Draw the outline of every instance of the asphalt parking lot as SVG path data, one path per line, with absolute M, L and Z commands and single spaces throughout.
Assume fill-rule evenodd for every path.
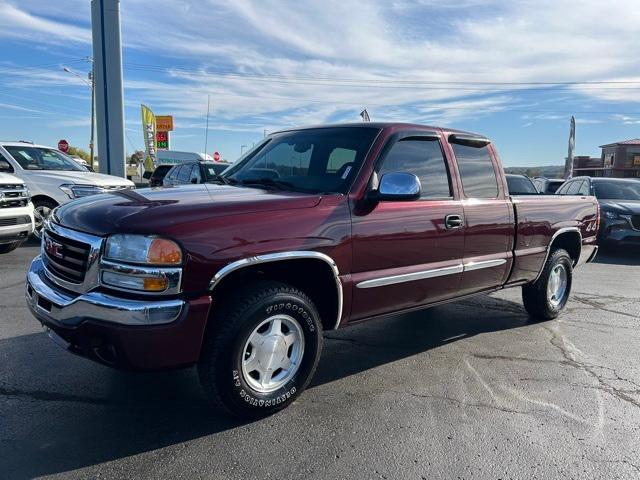
M 487 478 L 640 478 L 640 252 L 606 254 L 576 272 L 572 297 L 565 313 L 553 322 L 529 324 L 517 289 L 327 333 L 323 358 L 312 385 L 291 408 L 265 420 L 244 424 L 209 411 L 193 370 L 146 374 L 118 372 L 68 354 L 51 342 L 24 306 L 23 278 L 31 258 L 37 254 L 38 246 L 34 242 L 0 258 L 0 477 L 9 479 L 32 478 L 319 478 Z

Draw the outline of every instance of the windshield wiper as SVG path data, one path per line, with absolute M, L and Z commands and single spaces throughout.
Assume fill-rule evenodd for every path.
M 238 183 L 237 180 L 228 178 L 223 176 L 219 174 L 215 174 L 208 182 L 215 182 L 221 184 L 228 185 L 232 185 Z
M 256 185 L 263 186 L 274 187 L 280 190 L 296 190 L 296 187 L 293 183 L 285 181 L 273 179 L 274 178 L 251 178 L 247 179 L 244 179 L 239 182 L 243 185 Z

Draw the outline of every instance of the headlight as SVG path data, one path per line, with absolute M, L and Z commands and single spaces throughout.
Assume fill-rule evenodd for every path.
M 84 197 L 99 194 L 104 192 L 104 189 L 101 187 L 93 185 L 86 185 L 67 184 L 59 186 L 59 188 L 72 199 Z
M 610 219 L 619 219 L 620 217 L 619 213 L 614 211 L 612 211 L 606 210 L 608 211 L 604 211 L 604 214 L 605 218 Z
M 127 234 L 116 234 L 108 238 L 104 255 L 106 259 L 130 263 L 157 265 L 176 266 L 182 264 L 182 251 L 178 244 L 168 239 L 146 236 Z

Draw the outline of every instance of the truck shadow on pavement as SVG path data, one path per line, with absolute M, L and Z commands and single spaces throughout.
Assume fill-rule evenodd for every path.
M 199 386 L 194 369 L 154 373 L 132 373 L 115 371 L 74 356 L 57 348 L 44 334 L 31 334 L 0 340 L 0 354 L 5 370 L 0 377 L 0 444 L 4 450 L 0 458 L 0 471 L 5 478 L 26 478 L 69 471 L 119 459 L 162 448 L 172 449 L 167 454 L 179 456 L 185 442 L 240 427 L 242 423 L 211 410 Z M 303 396 L 313 396 L 315 387 L 476 335 L 521 327 L 527 324 L 528 318 L 520 304 L 497 298 L 483 296 L 415 313 L 393 316 L 325 334 L 325 348 L 318 370 L 310 388 Z M 295 417 L 297 409 L 289 409 L 278 415 Z

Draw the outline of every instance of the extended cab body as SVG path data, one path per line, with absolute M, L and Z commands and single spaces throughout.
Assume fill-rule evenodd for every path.
M 29 236 L 33 232 L 34 224 L 33 206 L 30 199 L 30 194 L 23 181 L 12 175 L 0 173 L 0 254 L 14 250 L 20 246 Z
M 123 368 L 152 369 L 197 364 L 201 381 L 214 401 L 236 414 L 249 417 L 267 414 L 285 406 L 309 383 L 321 351 L 321 331 L 380 316 L 416 309 L 513 286 L 523 286 L 524 305 L 534 318 L 554 318 L 568 301 L 572 269 L 594 258 L 599 209 L 593 197 L 508 196 L 506 180 L 495 149 L 487 138 L 458 131 L 408 124 L 364 123 L 283 131 L 273 134 L 225 172 L 219 183 L 148 190 L 122 191 L 75 202 L 55 210 L 43 236 L 42 255 L 33 261 L 27 279 L 27 301 L 34 315 L 67 343 L 69 349 L 103 363 Z
M 0 172 L 9 173 L 19 178 L 24 182 L 31 193 L 35 217 L 35 226 L 34 233 L 39 237 L 43 222 L 49 215 L 52 209 L 73 199 L 113 190 L 134 188 L 134 184 L 129 180 L 113 176 L 95 173 L 82 166 L 70 157 L 55 149 L 22 141 L 16 142 L 8 142 L 0 141 Z

